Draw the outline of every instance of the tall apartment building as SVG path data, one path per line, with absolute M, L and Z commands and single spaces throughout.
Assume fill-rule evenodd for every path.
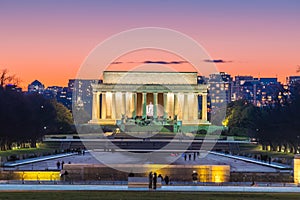
M 226 105 L 231 102 L 232 82 L 232 77 L 228 74 L 224 72 L 222 72 L 215 74 L 211 74 L 209 75 L 208 84 L 209 95 L 208 95 L 210 103 L 211 103 L 211 108 L 220 107 L 224 106 L 224 104 Z

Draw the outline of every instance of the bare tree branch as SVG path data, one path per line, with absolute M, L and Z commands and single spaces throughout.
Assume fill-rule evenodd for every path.
M 18 85 L 20 83 L 20 79 L 15 76 L 17 75 L 10 75 L 8 74 L 8 70 L 6 69 L 2 69 L 4 70 L 0 70 L 0 87 L 3 87 L 1 88 L 5 87 L 5 85 L 9 84 Z

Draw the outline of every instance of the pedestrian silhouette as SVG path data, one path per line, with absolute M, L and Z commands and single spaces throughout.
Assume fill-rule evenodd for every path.
M 195 171 L 193 171 L 192 176 L 193 183 L 197 183 L 198 177 L 198 173 Z
M 157 174 L 158 173 L 154 172 L 153 177 L 153 189 L 156 189 L 157 185 Z
M 57 165 L 57 169 L 60 169 L 60 162 L 58 160 L 56 164 Z
M 160 174 L 159 173 L 158 178 L 160 178 L 161 182 L 165 181 L 164 180 L 162 175 Z
M 167 186 L 169 183 L 169 177 L 166 175 L 164 179 Z
M 152 170 L 149 174 L 149 187 L 148 185 L 149 189 L 152 189 L 152 181 L 153 177 Z
M 128 176 L 129 177 L 134 177 L 134 173 L 130 172 Z

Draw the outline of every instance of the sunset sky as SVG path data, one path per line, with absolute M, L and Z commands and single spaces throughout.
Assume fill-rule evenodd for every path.
M 296 73 L 297 67 L 300 63 L 300 0 L 244 0 L 176 1 L 172 0 L 126 1 L 42 0 L 0 0 L 0 69 L 8 69 L 11 74 L 16 74 L 22 81 L 20 85 L 25 88 L 33 80 L 38 79 L 47 86 L 54 85 L 66 85 L 69 78 L 75 78 L 79 67 L 96 45 L 113 35 L 129 29 L 141 27 L 160 27 L 173 29 L 189 36 L 203 46 L 212 59 L 224 61 L 216 64 L 220 71 L 224 71 L 233 75 L 252 75 L 258 77 L 278 77 L 280 81 L 284 82 L 287 75 L 300 75 Z M 132 57 L 132 62 L 143 62 L 148 56 L 143 57 Z

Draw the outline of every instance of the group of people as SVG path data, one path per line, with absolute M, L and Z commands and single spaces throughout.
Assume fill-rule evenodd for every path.
M 159 177 L 161 181 L 161 182 L 165 181 L 165 184 L 168 185 L 170 180 L 168 176 L 166 175 L 164 179 L 163 177 L 160 173 L 157 177 L 157 173 L 156 172 L 152 173 L 152 170 L 149 174 L 149 189 L 154 189 L 154 191 L 157 187 L 157 181 Z
M 65 163 L 64 161 L 60 162 L 61 161 L 57 161 L 56 165 L 58 170 L 63 169 L 63 167 Z M 68 163 L 69 164 L 71 164 L 70 160 Z
M 187 159 L 190 160 L 192 159 L 192 155 L 193 157 L 194 162 L 195 161 L 197 156 L 199 156 L 199 152 L 193 152 L 195 153 L 184 154 L 184 160 L 187 161 Z

